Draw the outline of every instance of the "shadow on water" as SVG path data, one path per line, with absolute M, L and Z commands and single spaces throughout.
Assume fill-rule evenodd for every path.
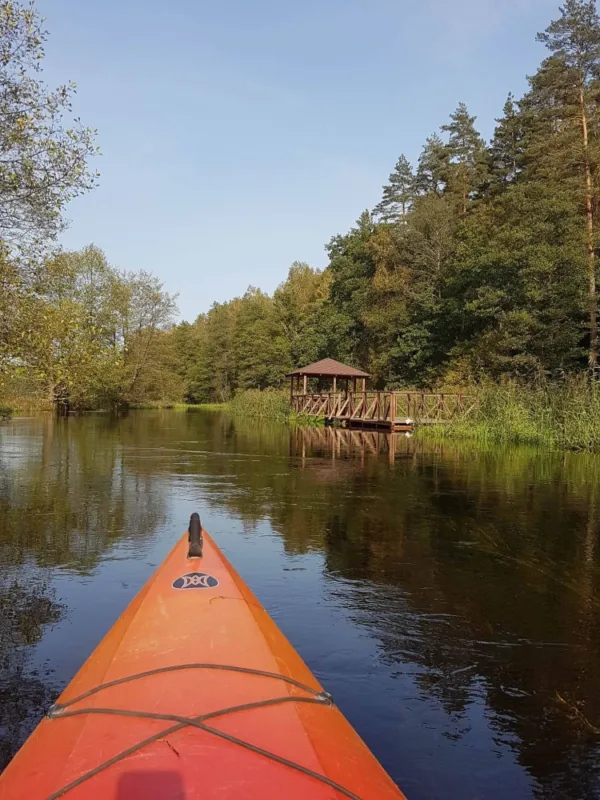
M 40 670 L 31 670 L 29 662 L 30 649 L 41 639 L 45 627 L 58 621 L 63 611 L 62 607 L 55 599 L 52 592 L 44 583 L 42 577 L 31 572 L 28 577 L 22 576 L 9 578 L 5 573 L 0 588 L 0 769 L 6 764 L 37 722 L 40 716 L 54 700 L 58 692 L 51 679 L 51 674 L 40 674 Z
M 17 740 L 53 690 L 27 669 L 26 652 L 56 637 L 54 621 L 75 611 L 53 600 L 51 583 L 57 572 L 103 585 L 118 567 L 106 558 L 127 541 L 148 547 L 185 519 L 192 503 L 203 505 L 230 557 L 410 799 L 456 797 L 574 798 L 600 796 L 600 551 L 600 459 L 592 455 L 426 442 L 401 436 L 314 428 L 292 428 L 204 413 L 139 412 L 119 421 L 96 417 L 59 423 L 49 420 L 18 420 L 0 430 L 0 599 L 24 618 L 30 618 L 35 597 L 11 593 L 16 574 L 30 569 L 50 584 L 41 591 L 48 604 L 37 622 L 37 634 L 21 645 L 23 665 L 8 666 L 2 652 L 1 675 L 24 674 L 40 682 L 27 709 L 14 704 L 4 741 Z M 120 576 L 130 562 L 121 554 Z M 61 685 L 73 675 L 60 674 Z

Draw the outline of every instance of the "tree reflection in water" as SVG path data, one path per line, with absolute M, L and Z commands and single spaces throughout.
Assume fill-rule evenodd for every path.
M 4 608 L 17 609 L 12 618 L 28 618 L 35 603 L 30 575 L 47 580 L 36 628 L 49 631 L 62 609 L 51 592 L 55 573 L 91 580 L 89 598 L 104 590 L 97 570 L 120 544 L 146 542 L 164 529 L 165 553 L 174 530 L 198 506 L 212 518 L 229 548 L 227 553 L 336 697 L 341 706 L 412 800 L 447 796 L 588 797 L 600 795 L 600 704 L 599 525 L 600 458 L 592 455 L 429 442 L 358 431 L 289 427 L 207 413 L 143 412 L 118 421 L 99 417 L 67 421 L 17 421 L 0 429 L 0 569 Z M 28 676 L 33 680 L 26 705 L 15 691 L 3 692 L 5 754 L 52 694 L 52 681 L 31 673 L 26 660 L 11 666 L 2 650 L 2 687 Z M 119 575 L 135 568 L 125 555 L 114 568 Z M 23 640 L 20 659 L 31 647 L 20 623 L 15 628 Z

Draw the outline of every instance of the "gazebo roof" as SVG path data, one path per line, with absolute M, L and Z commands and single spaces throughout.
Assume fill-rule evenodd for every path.
M 288 377 L 296 376 L 323 377 L 354 378 L 367 378 L 371 376 L 365 372 L 339 362 L 331 358 L 327 358 L 288 373 Z

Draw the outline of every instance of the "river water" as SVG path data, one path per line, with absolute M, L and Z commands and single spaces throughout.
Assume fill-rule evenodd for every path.
M 198 510 L 206 527 L 409 799 L 600 798 L 600 457 L 419 441 L 398 436 L 315 428 L 300 429 L 230 418 L 220 412 L 135 412 L 120 420 L 97 414 L 60 421 L 47 417 L 21 418 L 0 426 L 0 764 L 4 764 L 180 536 L 192 511 Z

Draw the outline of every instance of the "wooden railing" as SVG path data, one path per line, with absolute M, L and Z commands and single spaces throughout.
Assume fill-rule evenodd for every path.
M 299 414 L 324 418 L 328 420 L 397 424 L 405 423 L 426 424 L 439 424 L 468 413 L 477 405 L 474 396 L 461 394 L 386 391 L 359 391 L 343 393 L 293 394 L 291 398 L 292 409 Z

